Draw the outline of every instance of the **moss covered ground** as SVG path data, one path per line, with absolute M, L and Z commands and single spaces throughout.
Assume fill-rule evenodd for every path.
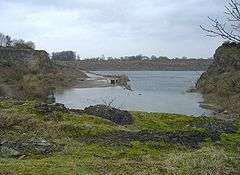
M 18 157 L 6 157 L 0 156 L 0 175 L 62 175 L 113 174 L 120 175 L 131 174 L 135 175 L 160 174 L 173 175 L 177 174 L 182 175 L 188 174 L 191 175 L 200 174 L 204 175 L 235 174 L 240 174 L 240 120 L 236 120 L 235 125 L 236 129 L 232 132 L 227 132 L 221 131 L 219 139 L 214 141 L 207 137 L 195 148 L 180 142 L 169 142 L 165 140 L 153 140 L 141 139 L 138 137 L 129 140 L 128 144 L 115 141 L 113 136 L 110 143 L 101 141 L 89 142 L 86 138 L 95 138 L 122 133 L 139 133 L 144 132 L 150 134 L 162 133 L 163 135 L 187 133 L 205 133 L 210 129 L 204 126 L 209 125 L 213 125 L 218 120 L 211 118 L 191 117 L 183 115 L 155 113 L 133 112 L 134 121 L 133 125 L 121 126 L 98 117 L 68 112 L 54 112 L 47 114 L 42 114 L 35 110 L 34 105 L 38 102 L 34 101 L 19 101 L 11 99 L 1 99 L 0 104 L 0 141 L 17 143 L 33 139 L 43 139 L 54 145 L 54 149 L 48 153 L 40 153 L 27 148 L 22 149 L 22 155 Z

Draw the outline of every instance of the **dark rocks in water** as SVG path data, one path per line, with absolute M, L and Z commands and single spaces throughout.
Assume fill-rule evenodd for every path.
M 128 90 L 132 91 L 132 89 L 130 85 L 128 83 L 130 80 L 128 76 L 126 75 L 122 75 L 120 76 L 119 77 L 117 83 L 117 85 L 121 86 Z
M 189 88 L 191 89 L 186 90 L 187 93 L 194 93 L 198 90 L 194 87 Z
M 127 90 L 128 90 L 132 91 L 131 87 L 128 83 L 130 80 L 128 76 L 126 75 L 105 75 L 105 77 L 109 77 L 113 79 L 110 79 L 110 83 L 113 85 L 121 86 L 122 87 L 126 89 Z
M 59 112 L 69 112 L 69 109 L 64 106 L 64 104 L 57 103 L 53 104 L 41 103 L 34 106 L 34 107 L 38 112 L 46 114 L 46 113 Z
M 130 85 L 128 84 L 124 86 L 125 89 L 131 91 L 133 91 Z
M 212 104 L 201 102 L 200 101 L 199 106 L 202 108 L 212 110 L 218 112 L 222 112 L 223 109 L 218 108 L 217 106 Z
M 131 114 L 127 111 L 122 110 L 114 108 L 109 106 L 103 105 L 98 105 L 94 106 L 91 106 L 84 109 L 84 112 L 87 114 L 97 116 L 102 118 L 107 119 L 113 122 L 121 125 L 125 125 L 132 124 L 133 122 L 133 118 Z

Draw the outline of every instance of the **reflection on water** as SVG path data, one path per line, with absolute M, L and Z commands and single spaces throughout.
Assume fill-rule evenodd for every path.
M 131 81 L 130 82 L 131 88 L 135 91 L 129 91 L 119 87 L 98 88 L 70 89 L 66 90 L 63 92 L 56 92 L 55 96 L 57 102 L 62 103 L 71 108 L 84 108 L 91 105 L 100 104 L 107 104 L 112 103 L 113 106 L 123 109 L 134 111 L 160 112 L 175 113 L 191 115 L 208 115 L 210 111 L 203 109 L 199 107 L 199 102 L 202 102 L 203 100 L 201 95 L 197 93 L 187 93 L 186 91 L 193 86 L 197 79 L 198 79 L 202 72 L 188 71 L 119 71 L 113 71 L 109 72 L 101 71 L 96 73 L 105 74 L 124 74 L 128 75 Z

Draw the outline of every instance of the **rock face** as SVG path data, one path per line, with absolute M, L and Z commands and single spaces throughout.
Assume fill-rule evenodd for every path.
M 35 105 L 35 110 L 40 113 L 45 114 L 48 119 L 53 119 L 53 115 L 51 114 L 55 114 L 57 112 L 71 112 L 81 114 L 87 114 L 92 115 L 106 119 L 118 124 L 123 125 L 133 124 L 133 118 L 131 114 L 127 111 L 122 110 L 118 109 L 108 106 L 104 105 L 100 105 L 92 106 L 88 107 L 83 110 L 77 109 L 69 109 L 62 104 L 58 103 L 53 104 L 41 103 L 40 103 Z
M 26 82 L 30 83 L 30 81 L 35 81 L 32 84 L 36 87 L 39 85 L 33 84 L 39 79 L 40 80 L 41 78 L 34 75 L 45 75 L 51 71 L 52 64 L 47 52 L 42 50 L 23 49 L 9 48 L 0 47 L 0 95 L 5 96 L 9 96 L 13 97 L 23 96 L 24 90 L 23 86 L 26 86 Z M 34 89 L 30 87 L 29 89 Z M 46 87 L 46 84 L 43 86 Z
M 68 108 L 67 108 L 62 104 L 58 103 L 54 104 L 41 103 L 36 105 L 35 106 L 34 108 L 39 112 L 44 114 L 54 112 L 67 112 L 69 111 Z
M 109 144 L 114 143 L 121 143 L 128 144 L 132 142 L 137 140 L 143 142 L 162 142 L 180 144 L 191 147 L 196 148 L 200 146 L 205 142 L 207 138 L 212 138 L 210 139 L 214 142 L 218 142 L 220 139 L 221 132 L 196 132 L 198 131 L 192 132 L 168 133 L 152 132 L 147 131 L 133 132 L 128 132 L 124 131 L 126 132 L 121 132 L 105 134 L 96 136 L 88 137 L 81 137 L 80 140 L 92 143 L 96 143 L 101 142 Z
M 84 112 L 90 115 L 92 115 L 97 116 L 102 118 L 107 119 L 113 122 L 121 125 L 125 125 L 132 124 L 133 122 L 133 118 L 131 114 L 127 111 L 125 111 L 114 108 L 104 105 L 97 105 L 95 106 L 91 106 L 87 108 L 84 109 Z
M 0 157 L 9 158 L 9 157 L 12 158 L 20 156 L 20 152 L 19 152 L 16 150 L 8 147 L 2 146 L 1 145 L 0 152 Z
M 0 142 L 0 157 L 9 157 L 13 158 L 18 157 L 27 153 L 32 152 L 39 154 L 46 154 L 50 153 L 56 149 L 54 145 L 43 139 L 31 139 L 33 140 L 23 141 L 14 141 L 16 142 L 8 141 L 4 141 Z
M 31 49 L 20 49 L 10 48 L 0 47 L 0 59 L 10 58 L 20 60 L 28 61 L 32 59 L 33 57 L 34 51 Z
M 225 43 L 217 49 L 214 56 L 214 62 L 205 73 L 201 76 L 196 85 L 197 89 L 204 93 L 207 99 L 208 100 L 218 104 L 220 106 L 229 110 L 236 112 L 240 112 L 240 54 L 240 44 L 230 43 Z

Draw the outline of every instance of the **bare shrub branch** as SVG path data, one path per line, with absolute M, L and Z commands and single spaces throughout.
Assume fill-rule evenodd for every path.
M 240 0 L 229 0 L 229 1 L 225 7 L 226 11 L 225 10 L 226 20 L 223 24 L 219 19 L 213 19 L 215 18 L 208 17 L 209 21 L 209 26 L 200 26 L 202 30 L 208 33 L 207 36 L 214 37 L 220 37 L 224 39 L 226 39 L 230 41 L 239 43 L 240 41 L 240 4 L 238 1 Z

